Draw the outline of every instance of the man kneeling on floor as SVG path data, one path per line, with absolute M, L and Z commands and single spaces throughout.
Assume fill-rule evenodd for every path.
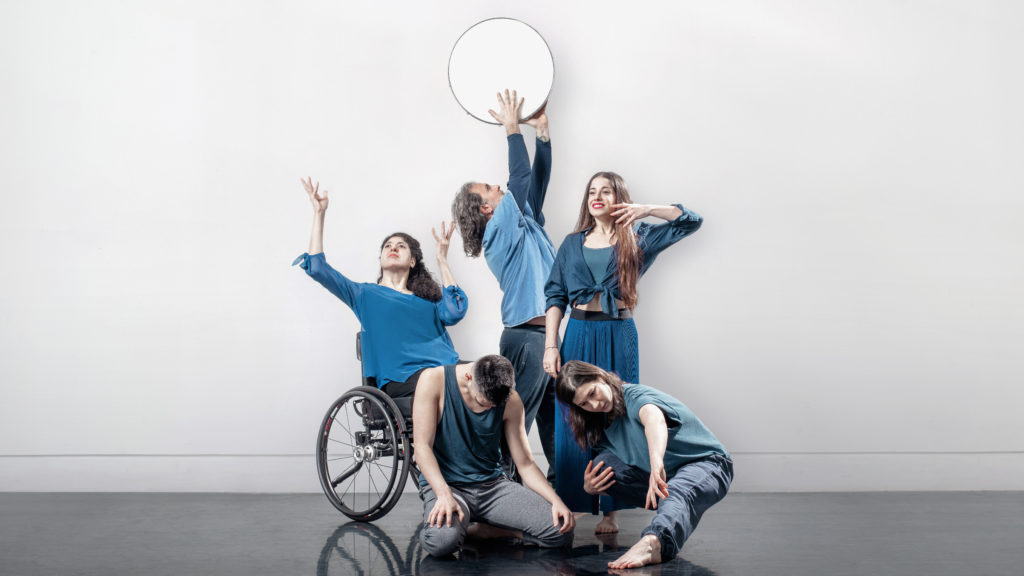
M 420 470 L 420 496 L 424 504 L 424 528 L 421 533 L 422 546 L 433 556 L 449 555 L 461 547 L 466 537 L 485 538 L 520 538 L 524 543 L 547 547 L 570 546 L 576 519 L 548 483 L 533 459 L 525 432 L 523 403 L 514 389 L 514 372 L 509 360 L 497 355 L 489 355 L 471 363 L 443 366 L 426 370 L 418 382 L 414 400 L 413 413 L 416 460 Z M 500 464 L 502 432 L 525 486 L 504 478 Z

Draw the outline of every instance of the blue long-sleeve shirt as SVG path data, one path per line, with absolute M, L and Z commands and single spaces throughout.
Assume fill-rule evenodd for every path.
M 379 388 L 392 381 L 404 382 L 419 369 L 457 363 L 459 357 L 445 328 L 457 323 L 465 316 L 468 306 L 468 298 L 458 286 L 447 286 L 443 288 L 441 301 L 434 302 L 373 283 L 359 283 L 351 281 L 328 264 L 323 253 L 309 255 L 305 253 L 295 260 L 309 275 L 352 309 L 361 325 L 361 340 L 363 377 L 375 378 Z
M 557 307 L 564 311 L 569 304 L 586 303 L 599 294 L 603 313 L 618 318 L 616 299 L 621 299 L 618 274 L 617 249 L 615 246 L 603 278 L 595 278 L 587 264 L 583 252 L 584 239 L 590 229 L 567 235 L 558 251 L 545 287 L 546 308 Z M 654 225 L 643 222 L 635 223 L 634 228 L 642 257 L 642 262 L 639 272 L 640 277 L 647 271 L 661 251 L 698 230 L 703 220 L 701 216 L 686 209 L 681 204 L 675 204 L 683 213 L 674 220 Z
M 501 309 L 503 324 L 508 327 L 519 325 L 544 314 L 546 307 L 544 287 L 555 257 L 554 245 L 543 228 L 544 220 L 542 210 L 551 170 L 551 147 L 549 142 L 536 141 L 535 156 L 532 170 L 522 134 L 510 134 L 508 138 L 509 181 L 506 189 L 508 193 L 502 198 L 486 226 L 482 242 L 486 262 L 498 281 L 503 294 Z

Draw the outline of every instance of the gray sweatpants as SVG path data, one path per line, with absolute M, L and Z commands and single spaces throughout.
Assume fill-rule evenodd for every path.
M 570 546 L 573 540 L 573 532 L 561 534 L 553 524 L 550 504 L 543 497 L 522 485 L 500 477 L 494 480 L 471 486 L 451 487 L 453 495 L 465 515 L 461 522 L 456 514 L 452 522 L 452 526 L 432 527 L 425 523 L 436 502 L 436 496 L 428 484 L 420 488 L 420 497 L 424 505 L 424 525 L 421 535 L 422 546 L 431 556 L 444 556 L 452 553 L 462 546 L 470 522 L 480 522 L 506 529 L 522 531 L 524 543 L 534 544 L 543 547 L 555 547 Z

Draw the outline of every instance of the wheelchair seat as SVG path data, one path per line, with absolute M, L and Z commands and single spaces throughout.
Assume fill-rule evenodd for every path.
M 392 398 L 392 399 L 402 415 L 407 421 L 411 421 L 412 415 L 412 406 L 414 397 L 410 396 L 397 398 Z

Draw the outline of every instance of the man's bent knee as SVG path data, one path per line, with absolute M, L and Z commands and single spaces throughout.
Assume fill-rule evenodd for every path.
M 465 538 L 465 534 L 461 527 L 443 527 L 437 528 L 428 526 L 424 526 L 421 535 L 421 543 L 423 547 L 431 556 L 438 557 L 450 555 L 462 547 Z

